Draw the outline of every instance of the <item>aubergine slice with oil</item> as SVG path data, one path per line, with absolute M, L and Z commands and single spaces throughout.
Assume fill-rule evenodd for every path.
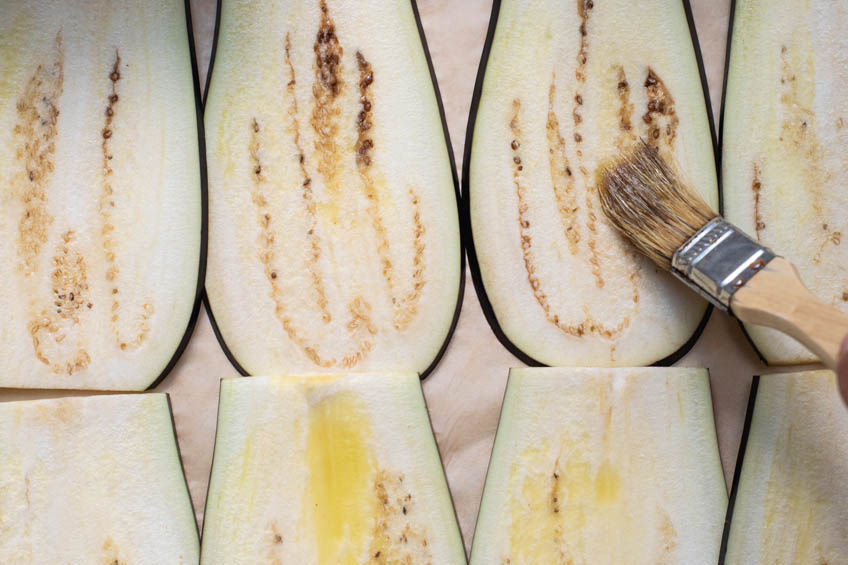
M 406 0 L 279 0 L 260 3 L 223 2 L 210 89 L 205 108 L 210 182 L 210 254 L 205 290 L 218 335 L 232 362 L 246 374 L 271 374 L 357 370 L 408 370 L 426 373 L 442 354 L 457 318 L 463 276 L 454 170 L 435 85 L 413 3 Z
M 843 234 L 848 234 L 848 198 L 843 190 L 848 180 L 848 98 L 844 95 L 848 86 L 848 40 L 843 32 L 848 20 L 848 12 L 842 4 L 823 1 L 801 2 L 786 0 L 739 0 L 735 4 L 729 55 L 723 120 L 722 151 L 723 198 L 726 218 L 793 262 L 807 287 L 819 298 L 848 313 L 848 245 L 843 245 Z M 801 364 L 817 362 L 816 357 L 796 341 L 772 329 L 749 325 L 745 329 L 761 356 L 770 364 Z
M 803 563 L 832 564 L 848 562 L 848 491 L 845 487 L 848 477 L 848 411 L 841 399 L 834 374 L 827 370 L 797 373 L 769 375 L 756 378 L 752 387 L 745 428 L 739 452 L 721 563 L 729 564 Z
M 0 403 L 0 563 L 14 563 L 197 564 L 199 556 L 199 538 L 193 509 L 180 461 L 168 396 L 163 394 L 100 396 Z
M 654 146 L 711 205 L 717 208 L 718 198 L 711 123 L 695 34 L 687 4 L 678 0 L 608 0 L 532 1 L 503 0 L 496 2 L 469 125 L 463 195 L 471 242 L 469 253 L 475 284 L 488 319 L 501 341 L 525 362 L 544 365 L 597 366 L 666 364 L 685 353 L 705 323 L 706 302 L 642 258 L 615 232 L 602 213 L 597 195 L 598 168 L 642 139 Z
M 301 377 L 254 377 L 222 380 L 214 461 L 205 511 L 201 560 L 202 564 L 300 563 L 341 564 L 429 563 L 442 565 L 465 564 L 465 552 L 429 420 L 417 372 L 332 375 Z
M 718 557 L 727 503 L 727 493 L 717 446 L 708 373 L 703 369 L 673 368 L 631 368 L 599 369 L 532 368 L 511 370 L 479 513 L 470 559 L 471 565 L 500 564 L 523 565 L 557 563 L 715 563 Z
M 199 103 L 187 7 L 181 0 L 95 2 L 89 1 L 6 0 L 0 9 L 0 237 L 7 243 L 0 248 L 0 356 L 4 364 L 0 387 L 78 389 L 143 390 L 166 374 L 187 342 L 199 306 L 204 250 L 203 162 Z

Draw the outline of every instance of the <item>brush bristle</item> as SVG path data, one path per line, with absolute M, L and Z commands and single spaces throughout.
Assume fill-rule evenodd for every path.
M 699 196 L 688 187 L 680 183 L 673 170 L 653 148 L 643 141 L 612 164 L 602 168 L 599 185 L 600 199 L 605 214 L 616 227 L 644 254 L 663 269 L 670 270 L 672 257 L 676 250 L 717 215 Z

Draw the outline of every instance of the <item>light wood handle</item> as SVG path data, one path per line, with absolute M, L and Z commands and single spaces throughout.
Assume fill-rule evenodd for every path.
M 836 369 L 841 342 L 848 332 L 848 317 L 833 306 L 827 305 L 811 294 L 802 282 L 794 265 L 785 259 L 778 257 L 769 262 L 763 270 L 755 275 L 741 288 L 735 292 L 731 299 L 731 311 L 743 322 L 774 328 L 794 338 L 810 350 L 830 369 Z

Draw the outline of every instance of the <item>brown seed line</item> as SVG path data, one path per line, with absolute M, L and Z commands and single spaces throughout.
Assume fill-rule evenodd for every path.
M 306 156 L 300 141 L 300 127 L 298 117 L 298 105 L 295 87 L 297 83 L 294 67 L 291 58 L 291 43 L 290 34 L 286 33 L 285 61 L 289 71 L 289 80 L 286 91 L 289 99 L 288 114 L 290 121 L 290 130 L 298 157 L 298 163 L 302 178 L 301 185 L 303 201 L 309 221 L 309 226 L 306 235 L 310 248 L 308 266 L 315 303 L 320 311 L 322 320 L 326 324 L 331 323 L 332 317 L 328 307 L 328 302 L 322 277 L 319 272 L 319 263 L 322 253 L 321 242 L 317 227 L 316 206 L 312 186 L 312 180 L 306 168 Z
M 418 313 L 417 309 L 423 289 L 426 284 L 424 255 L 425 245 L 423 237 L 426 231 L 420 216 L 420 201 L 414 189 L 409 187 L 408 192 L 413 208 L 414 249 L 412 283 L 412 288 L 399 299 L 396 295 L 396 280 L 389 239 L 380 211 L 379 195 L 371 173 L 374 143 L 370 133 L 373 123 L 373 103 L 369 97 L 368 90 L 374 80 L 374 72 L 370 64 L 358 50 L 356 55 L 359 72 L 360 111 L 357 117 L 357 126 L 358 138 L 355 146 L 357 166 L 368 204 L 367 209 L 378 242 L 377 251 L 382 269 L 382 275 L 388 289 L 393 309 L 393 325 L 397 331 L 404 331 Z
M 554 74 L 549 90 L 549 104 L 546 128 L 549 148 L 549 163 L 554 193 L 560 218 L 571 255 L 577 254 L 580 237 L 577 214 L 579 210 L 577 199 L 574 175 L 569 163 L 564 139 L 561 133 L 559 121 L 554 109 L 556 87 L 555 85 L 556 75 Z M 514 150 L 518 149 L 518 142 L 514 139 L 511 145 Z
M 81 314 L 86 313 L 90 307 L 86 267 L 84 258 L 74 247 L 75 233 L 70 229 L 62 235 L 62 242 L 57 246 L 57 250 L 52 262 L 55 268 L 51 274 L 52 295 L 53 303 L 50 307 L 42 309 L 39 315 L 30 321 L 28 326 L 36 358 L 42 363 L 49 366 L 54 374 L 63 374 L 70 376 L 87 368 L 90 362 L 89 354 L 79 343 L 75 350 L 63 356 L 63 360 L 56 361 L 50 358 L 62 355 L 63 343 L 69 335 L 79 338 L 78 332 L 72 329 L 79 324 Z M 54 345 L 56 356 L 48 352 Z
M 668 158 L 673 150 L 679 121 L 676 111 L 674 100 L 664 83 L 656 73 L 649 66 L 644 84 L 647 96 L 647 107 L 643 119 L 646 129 L 645 137 L 652 146 Z
M 403 474 L 390 472 L 381 468 L 376 474 L 374 481 L 374 494 L 377 500 L 377 510 L 369 552 L 369 563 L 385 564 L 406 563 L 432 563 L 433 558 L 430 552 L 427 532 L 423 526 L 414 522 L 416 518 L 416 501 L 405 483 Z
M 120 271 L 116 258 L 118 246 L 114 238 L 115 227 L 112 214 L 116 205 L 113 185 L 111 180 L 114 170 L 110 167 L 114 156 L 110 147 L 114 133 L 112 126 L 119 98 L 117 86 L 121 78 L 121 58 L 116 47 L 114 61 L 109 74 L 111 90 L 107 98 L 104 123 L 101 133 L 102 167 L 102 190 L 99 202 L 99 210 L 102 222 L 101 232 L 103 252 L 108 266 L 105 275 L 106 280 L 109 285 L 112 298 L 110 319 L 117 344 L 122 351 L 138 348 L 148 337 L 150 330 L 149 322 L 154 312 L 154 307 L 148 300 L 143 305 L 137 323 L 137 333 L 132 339 L 123 339 L 118 325 L 120 313 L 119 289 L 117 282 Z
M 762 186 L 761 181 L 761 166 L 756 162 L 752 164 L 753 172 L 752 188 L 753 196 L 753 208 L 755 227 L 755 234 L 758 241 L 761 241 L 761 232 L 765 229 L 766 225 L 762 217 L 760 208 L 761 190 Z
M 55 166 L 54 159 L 59 111 L 57 104 L 63 93 L 64 71 L 64 52 L 61 28 L 56 35 L 51 64 L 40 64 L 29 80 L 16 105 L 18 119 L 12 133 L 17 140 L 16 159 L 22 166 L 12 182 L 25 209 L 19 223 L 18 254 L 22 261 L 19 268 L 26 278 L 37 272 L 39 257 L 48 238 L 48 229 L 54 220 L 47 210 L 47 186 Z M 83 259 L 76 251 L 68 248 L 74 232 L 64 233 L 57 255 L 53 259 L 54 270 L 51 274 L 52 292 L 52 305 L 33 315 L 28 325 L 36 360 L 50 367 L 52 373 L 72 375 L 86 368 L 91 360 L 82 346 L 61 361 L 51 360 L 52 354 L 48 350 L 54 346 L 61 349 L 69 328 L 79 322 L 80 307 L 87 302 L 88 287 Z
M 23 211 L 18 228 L 18 254 L 21 260 L 20 269 L 25 276 L 33 275 L 38 267 L 38 259 L 44 245 L 48 239 L 48 228 L 54 220 L 47 208 L 47 186 L 55 166 L 54 158 L 59 112 L 58 103 L 63 93 L 64 71 L 64 50 L 61 28 L 57 33 L 51 61 L 47 66 L 40 64 L 30 78 L 21 96 L 16 103 L 17 119 L 13 132 L 16 143 L 16 159 L 21 168 L 12 181 L 19 199 L 23 206 Z
M 360 297 L 355 298 L 348 306 L 351 319 L 346 328 L 354 335 L 366 332 L 369 337 L 359 341 L 355 348 L 340 359 L 332 357 L 326 358 L 321 355 L 318 346 L 311 344 L 302 335 L 286 311 L 283 290 L 278 277 L 278 270 L 274 264 L 275 256 L 274 246 L 275 238 L 269 206 L 269 196 L 265 189 L 266 180 L 260 158 L 260 137 L 262 126 L 254 116 L 250 124 L 250 141 L 248 147 L 253 184 L 252 200 L 257 208 L 257 215 L 260 231 L 259 242 L 262 249 L 259 258 L 263 266 L 266 278 L 271 288 L 270 295 L 275 305 L 275 314 L 289 338 L 315 365 L 324 368 L 340 367 L 351 368 L 367 356 L 373 346 L 371 339 L 378 332 L 370 317 L 371 306 Z
M 314 147 L 317 154 L 317 170 L 322 176 L 329 191 L 335 192 L 341 189 L 339 176 L 342 170 L 341 151 L 336 142 L 340 129 L 338 121 L 342 111 L 336 101 L 344 86 L 342 75 L 342 60 L 343 50 L 337 37 L 335 25 L 330 16 L 326 0 L 321 0 L 319 28 L 314 45 L 315 61 L 314 65 L 315 81 L 312 88 L 313 98 L 313 108 L 311 122 L 315 135 Z
M 620 135 L 617 141 L 617 146 L 621 149 L 633 141 L 635 141 L 635 136 L 632 132 L 632 119 L 634 111 L 634 106 L 630 100 L 630 86 L 623 67 L 619 65 L 616 67 L 617 79 L 617 91 L 619 103 L 619 125 Z
M 619 65 L 616 72 L 616 87 L 619 103 L 619 134 L 615 142 L 616 146 L 622 149 L 637 142 L 637 138 L 632 129 L 632 118 L 634 107 L 630 100 L 630 89 L 629 82 L 623 67 Z M 639 283 L 641 279 L 641 271 L 638 257 L 634 249 L 628 246 L 624 255 L 630 259 L 629 274 L 628 278 L 632 287 L 632 302 L 638 306 L 640 300 Z M 610 361 L 614 363 L 616 346 L 614 343 L 610 350 Z
M 510 121 L 511 138 L 515 140 L 512 159 L 513 179 L 518 205 L 518 221 L 522 252 L 527 278 L 537 302 L 544 311 L 546 320 L 554 325 L 568 336 L 581 337 L 587 333 L 599 335 L 609 339 L 614 338 L 629 326 L 630 321 L 629 317 L 625 317 L 616 327 L 611 328 L 596 322 L 586 313 L 586 318 L 577 324 L 567 324 L 563 322 L 558 314 L 554 314 L 537 272 L 535 256 L 532 247 L 532 237 L 530 233 L 531 224 L 527 216 L 529 205 L 527 201 L 527 189 L 522 182 L 523 167 L 519 151 L 522 139 L 520 119 L 521 100 L 513 99 L 513 114 Z
M 583 136 L 581 130 L 583 119 L 580 111 L 584 103 L 582 89 L 586 83 L 586 78 L 588 55 L 588 32 L 587 28 L 590 15 L 594 5 L 593 0 L 577 0 L 578 15 L 580 22 L 580 43 L 575 74 L 578 84 L 574 98 L 575 103 L 572 114 L 574 125 L 574 139 L 577 146 L 576 152 L 579 169 L 584 180 L 585 190 L 585 204 L 587 212 L 587 220 L 586 225 L 588 232 L 587 244 L 590 251 L 589 260 L 597 288 L 603 288 L 605 284 L 597 248 L 597 216 L 594 210 L 593 198 L 595 189 L 591 176 L 583 163 L 583 155 L 582 148 Z

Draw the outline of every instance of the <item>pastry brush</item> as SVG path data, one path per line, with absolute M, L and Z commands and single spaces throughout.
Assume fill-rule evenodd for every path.
M 604 212 L 617 229 L 658 266 L 670 272 L 722 310 L 730 313 L 743 322 L 774 328 L 792 337 L 808 348 L 829 368 L 836 370 L 841 343 L 848 332 L 848 316 L 818 299 L 806 288 L 793 264 L 762 245 L 719 216 L 693 191 L 679 180 L 672 169 L 653 148 L 643 141 L 600 170 L 599 195 Z

